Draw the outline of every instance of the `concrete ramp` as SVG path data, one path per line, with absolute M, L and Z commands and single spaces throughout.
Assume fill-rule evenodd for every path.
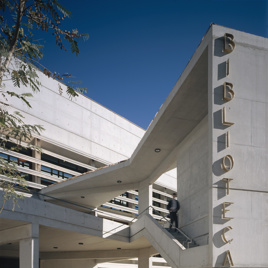
M 179 268 L 180 260 L 182 253 L 186 248 L 167 231 L 149 214 L 143 214 L 136 222 L 131 225 L 130 230 L 130 242 L 134 241 L 142 236 L 144 236 L 161 255 L 168 263 L 170 265 L 174 268 Z

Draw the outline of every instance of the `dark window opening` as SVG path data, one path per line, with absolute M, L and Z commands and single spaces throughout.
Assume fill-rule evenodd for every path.
M 161 207 L 161 204 L 159 202 L 153 201 L 153 206 L 157 207 Z
M 128 205 L 130 204 L 126 201 L 120 200 L 116 198 L 112 198 L 114 199 L 110 200 L 110 203 L 117 204 L 115 205 L 120 205 L 126 207 L 130 206 Z M 128 196 L 128 192 L 126 192 L 120 195 L 120 196 L 128 198 L 129 194 Z
M 31 169 L 31 163 L 27 161 L 20 158 L 15 157 L 2 153 L 0 153 L 0 157 L 5 161 L 9 163 L 13 163 L 18 165 L 19 166 L 26 168 Z M 32 181 L 32 175 L 21 172 L 16 173 L 21 176 L 26 180 L 28 181 Z M 2 170 L 1 174 L 5 174 L 6 173 Z
M 157 193 L 153 192 L 153 197 L 159 199 L 161 199 L 161 195 Z
M 32 150 L 29 148 L 25 148 L 19 145 L 9 142 L 5 142 L 4 148 L 8 149 L 9 150 L 15 151 L 25 155 L 32 156 Z
M 46 162 L 54 164 L 58 166 L 72 170 L 80 173 L 84 173 L 88 171 L 86 168 L 79 166 L 76 165 L 69 162 L 65 161 L 62 160 L 46 154 L 42 153 L 41 158 L 41 160 L 46 161 Z
M 41 184 L 47 186 L 48 186 L 54 183 L 54 182 L 51 181 L 44 178 L 41 178 Z
M 72 177 L 72 175 L 58 170 L 44 166 L 42 164 L 41 168 L 41 172 L 42 172 L 51 176 L 64 179 L 68 179 L 68 178 Z
M 161 207 L 161 204 L 159 202 L 153 201 L 153 206 L 156 207 Z M 162 214 L 158 211 L 154 209 L 153 212 L 153 214 L 158 215 Z

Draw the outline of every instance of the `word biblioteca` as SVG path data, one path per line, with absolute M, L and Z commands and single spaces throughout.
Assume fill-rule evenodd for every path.
M 225 103 L 232 101 L 235 95 L 233 88 L 233 84 L 230 82 L 224 82 L 223 87 L 223 99 Z M 235 47 L 234 37 L 232 34 L 226 33 L 224 36 L 224 53 L 232 53 Z M 231 171 L 234 166 L 234 159 L 232 155 L 229 154 L 223 157 L 221 167 L 226 173 Z M 231 209 L 226 209 L 234 203 L 232 202 L 222 202 L 222 219 L 227 221 L 233 219 L 233 217 L 228 217 L 228 212 Z M 230 250 L 226 250 L 223 265 L 224 266 L 228 265 L 229 266 L 234 266 L 232 255 Z M 226 232 L 233 229 L 231 225 L 229 225 L 222 230 L 222 239 L 225 244 L 230 243 L 234 240 L 232 239 L 226 239 Z M 222 125 L 230 127 L 235 123 L 226 121 L 226 109 L 227 108 L 223 107 L 222 112 Z M 226 186 L 226 195 L 230 195 L 230 184 L 233 179 L 231 178 L 223 178 L 222 181 L 224 181 Z M 225 134 L 225 150 L 230 146 L 230 133 L 228 130 Z M 229 58 L 226 62 L 226 76 L 230 75 L 230 61 Z

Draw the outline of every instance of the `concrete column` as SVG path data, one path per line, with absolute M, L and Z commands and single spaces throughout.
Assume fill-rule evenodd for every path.
M 38 268 L 39 266 L 39 225 L 37 224 L 32 224 L 32 237 L 20 240 L 19 245 L 19 250 L 20 268 Z
M 144 213 L 142 212 L 152 214 L 152 210 L 151 208 L 146 211 L 148 212 L 144 211 L 150 206 L 152 206 L 152 184 L 150 184 L 146 182 L 141 182 L 139 186 L 139 214 Z
M 29 239 L 20 240 L 19 247 L 19 248 L 20 268 L 38 268 L 39 266 L 39 239 L 37 238 L 27 238 Z
M 39 151 L 33 150 L 32 152 L 32 156 L 37 159 L 41 160 L 41 153 Z M 41 170 L 41 166 L 40 164 L 32 163 L 32 169 L 40 172 Z M 41 184 L 41 178 L 37 176 L 32 175 L 32 180 L 33 182 Z M 33 142 L 32 140 L 33 145 L 41 147 L 41 143 L 39 139 L 35 138 L 34 137 Z
M 139 250 L 138 263 L 138 268 L 152 268 L 152 259 L 150 255 L 150 248 L 144 248 Z

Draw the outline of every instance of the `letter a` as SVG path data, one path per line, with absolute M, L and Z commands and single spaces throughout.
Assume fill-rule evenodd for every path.
M 226 253 L 224 261 L 223 266 L 229 265 L 230 266 L 234 266 L 234 265 L 231 254 L 229 250 L 227 250 Z

